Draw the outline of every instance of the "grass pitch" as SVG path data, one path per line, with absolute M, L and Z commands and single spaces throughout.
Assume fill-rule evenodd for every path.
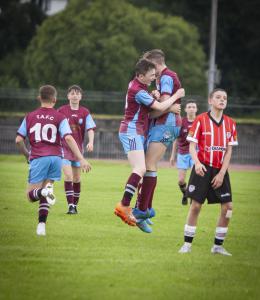
M 82 176 L 82 190 L 78 215 L 69 216 L 65 214 L 67 210 L 62 181 L 55 184 L 55 192 L 59 202 L 51 208 L 48 220 L 46 237 L 36 237 L 38 205 L 27 202 L 24 191 L 26 184 L 28 167 L 21 156 L 0 156 L 1 191 L 0 196 L 0 299 L 45 299 L 134 299 L 151 300 L 156 299 L 260 299 L 260 176 L 259 172 L 234 171 L 230 172 L 233 189 L 234 212 L 225 246 L 233 255 L 232 257 L 214 256 L 210 254 L 219 209 L 218 205 L 204 206 L 200 216 L 198 227 L 191 254 L 183 255 L 177 253 L 183 241 L 183 227 L 185 223 L 188 208 L 180 205 L 181 195 L 177 187 L 177 170 L 162 168 L 159 172 L 158 188 L 154 200 L 154 206 L 157 212 L 152 234 L 144 234 L 139 229 L 127 226 L 117 217 L 113 215 L 114 206 L 121 198 L 125 182 L 130 172 L 127 163 L 92 161 L 93 171 Z

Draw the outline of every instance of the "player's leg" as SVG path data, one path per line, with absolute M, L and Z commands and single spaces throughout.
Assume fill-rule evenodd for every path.
M 191 247 L 193 240 L 195 236 L 197 226 L 197 222 L 201 208 L 202 204 L 196 201 L 197 200 L 192 200 L 189 210 L 186 223 L 184 227 L 184 244 L 180 250 L 179 249 L 179 253 L 186 253 L 191 252 Z
M 72 166 L 73 176 L 73 191 L 74 205 L 75 211 L 77 214 L 77 206 L 79 202 L 80 195 L 81 189 L 81 170 L 80 165 L 74 165 Z
M 189 154 L 178 154 L 177 156 L 177 160 L 178 178 L 178 185 L 183 195 L 182 199 L 182 203 L 183 205 L 187 205 L 188 201 L 186 195 L 185 196 L 187 184 L 186 183 L 186 174 L 187 170 L 189 167 Z
M 211 250 L 212 254 L 220 254 L 230 256 L 232 255 L 224 249 L 223 246 L 224 241 L 228 231 L 228 226 L 230 219 L 232 216 L 232 202 L 227 202 L 229 203 L 222 203 L 221 206 L 221 210 L 215 233 L 214 245 L 213 246 Z
M 187 170 L 185 169 L 178 169 L 178 185 L 183 195 L 182 200 L 182 205 L 187 205 L 188 201 L 188 200 L 185 194 L 186 193 L 186 189 L 187 185 L 185 181 L 186 177 L 186 174 Z
M 157 181 L 157 167 L 158 163 L 164 154 L 166 150 L 166 147 L 161 143 L 159 143 L 151 142 L 147 150 L 145 159 L 146 165 L 146 173 L 144 174 L 142 186 L 141 191 L 138 196 L 137 204 L 137 208 L 142 211 L 146 211 L 147 209 L 152 207 L 152 203 L 154 191 L 156 187 Z
M 132 168 L 132 172 L 127 181 L 125 187 L 123 196 L 121 201 L 117 205 L 115 209 L 115 214 L 121 218 L 124 222 L 131 226 L 135 226 L 136 220 L 132 213 L 132 208 L 131 210 L 130 203 L 132 198 L 136 191 L 137 191 L 138 185 L 145 172 L 145 158 L 143 150 L 128 151 L 128 160 Z
M 70 160 L 64 159 L 62 161 L 62 168 L 64 176 L 64 187 L 68 208 L 67 214 L 73 214 L 75 210 L 74 207 L 74 197 L 73 182 L 73 178 L 72 163 Z
M 231 254 L 223 248 L 223 244 L 228 231 L 228 227 L 230 220 L 232 216 L 232 198 L 230 182 L 228 173 L 226 173 L 221 187 L 218 191 L 214 190 L 215 194 L 215 197 L 218 197 L 221 207 L 220 215 L 217 224 L 215 234 L 214 244 L 211 250 L 212 254 L 220 254 L 224 255 L 231 256 Z
M 196 232 L 197 222 L 202 205 L 207 197 L 208 189 L 211 177 L 209 172 L 205 173 L 204 177 L 197 175 L 193 167 L 190 177 L 188 185 L 187 193 L 187 197 L 190 197 L 192 200 L 187 219 L 186 223 L 184 227 L 184 244 L 179 251 L 179 253 L 186 253 L 191 252 L 191 248 L 194 237 Z

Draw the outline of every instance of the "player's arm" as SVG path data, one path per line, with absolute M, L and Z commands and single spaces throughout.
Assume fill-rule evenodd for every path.
M 163 111 L 152 110 L 149 115 L 152 118 L 157 118 L 161 116 L 162 114 L 169 113 L 171 112 L 176 114 L 180 114 L 181 110 L 181 105 L 176 103 L 177 104 L 172 104 L 168 109 L 162 112 Z M 170 98 L 170 96 L 165 94 L 160 97 L 160 102 L 162 102 Z
M 76 142 L 72 136 L 72 135 L 69 134 L 64 137 L 65 140 L 70 149 L 76 157 L 79 162 L 80 162 L 81 168 L 87 172 L 89 172 L 91 170 L 91 166 L 84 158 L 81 152 L 78 147 Z
M 92 152 L 94 147 L 94 131 L 95 130 L 92 129 L 88 130 L 88 143 L 86 147 L 86 148 L 88 152 Z
M 61 137 L 64 138 L 67 144 L 72 152 L 80 163 L 80 165 L 83 171 L 89 172 L 91 170 L 91 166 L 84 158 L 81 152 L 78 147 L 77 143 L 76 142 L 71 134 L 72 133 L 67 119 L 65 118 L 61 120 L 59 127 L 59 132 Z
M 228 167 L 230 163 L 232 152 L 232 146 L 230 145 L 229 144 L 225 153 L 222 166 L 220 170 L 216 176 L 215 176 L 211 182 L 212 183 L 212 187 L 215 189 L 219 188 L 223 183 L 224 177 L 228 168 Z
M 197 144 L 196 142 L 190 141 L 189 150 L 190 153 L 193 161 L 194 161 L 195 170 L 196 174 L 197 174 L 203 177 L 206 171 L 207 171 L 205 166 L 200 162 L 198 158 L 196 146 Z
M 165 112 L 174 102 L 180 98 L 184 97 L 185 95 L 185 90 L 182 88 L 181 88 L 177 90 L 176 93 L 162 102 L 154 101 L 154 102 L 151 106 L 151 108 L 161 112 Z
M 175 159 L 177 147 L 177 140 L 176 138 L 172 145 L 172 150 L 170 158 L 170 165 L 174 166 Z
M 92 152 L 94 147 L 94 131 L 96 127 L 96 125 L 91 115 L 89 113 L 86 118 L 86 129 L 88 133 L 88 143 L 86 147 L 86 148 L 88 152 Z
M 25 144 L 24 139 L 22 136 L 18 135 L 17 136 L 15 141 L 17 146 L 19 150 L 25 157 L 28 163 L 29 157 L 29 152 Z
M 16 140 L 15 141 L 17 146 L 19 150 L 25 157 L 28 163 L 29 157 L 29 152 L 24 142 L 25 139 L 27 135 L 27 128 L 26 121 L 26 117 L 25 117 L 22 122 L 22 123 L 19 128 L 17 132 Z

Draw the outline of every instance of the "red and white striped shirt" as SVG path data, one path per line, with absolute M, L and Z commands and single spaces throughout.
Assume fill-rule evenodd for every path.
M 212 118 L 209 112 L 206 112 L 199 115 L 195 120 L 190 130 L 188 135 L 187 140 L 194 142 L 198 144 L 198 158 L 200 162 L 206 165 L 216 168 L 221 168 L 226 150 L 228 145 L 238 145 L 237 138 L 236 125 L 234 121 L 229 117 L 223 114 L 221 121 L 218 123 Z

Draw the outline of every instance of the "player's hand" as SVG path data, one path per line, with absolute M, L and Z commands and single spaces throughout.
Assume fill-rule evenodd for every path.
M 176 114 L 180 114 L 181 110 L 181 105 L 179 104 L 174 104 L 170 107 L 170 111 Z
M 153 97 L 157 100 L 160 98 L 160 92 L 157 90 L 153 90 L 151 93 Z
M 212 180 L 211 182 L 213 190 L 214 189 L 216 189 L 222 186 L 224 178 L 224 174 L 221 172 L 219 172 Z
M 87 152 L 92 152 L 94 147 L 93 144 L 94 143 L 88 143 L 86 147 Z
M 181 98 L 185 96 L 185 90 L 182 88 L 181 88 L 177 90 L 175 94 L 177 97 L 177 98 Z
M 175 164 L 175 159 L 171 156 L 169 161 L 171 166 L 173 167 Z
M 195 170 L 196 174 L 202 177 L 206 174 L 205 173 L 207 170 L 205 166 L 199 162 L 198 161 L 195 165 Z
M 83 158 L 80 162 L 80 165 L 83 172 L 89 172 L 91 169 L 91 165 L 84 159 Z

